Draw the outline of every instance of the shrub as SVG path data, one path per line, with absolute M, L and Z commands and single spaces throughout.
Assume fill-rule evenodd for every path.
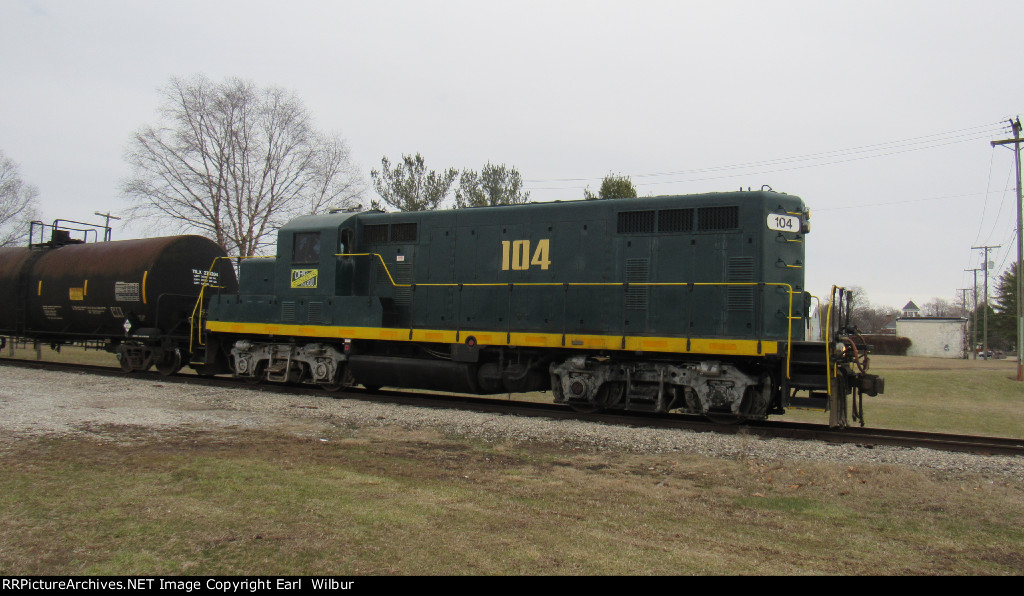
M 864 339 L 871 347 L 870 353 L 880 355 L 896 355 L 905 356 L 908 349 L 912 344 L 909 338 L 890 335 L 863 335 Z

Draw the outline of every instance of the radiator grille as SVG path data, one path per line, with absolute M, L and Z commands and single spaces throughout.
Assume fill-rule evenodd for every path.
M 694 209 L 673 209 L 671 210 L 662 210 L 658 212 L 658 232 L 689 232 L 693 230 L 694 213 Z
M 618 212 L 617 233 L 645 233 L 654 232 L 655 224 L 655 211 L 628 211 L 628 212 Z
M 739 226 L 739 210 L 738 206 L 724 206 L 720 207 L 706 207 L 698 209 L 698 231 L 736 230 Z
M 385 224 L 380 224 L 378 225 L 369 225 L 365 226 L 363 231 L 365 244 L 377 244 L 386 243 L 388 239 L 388 226 Z

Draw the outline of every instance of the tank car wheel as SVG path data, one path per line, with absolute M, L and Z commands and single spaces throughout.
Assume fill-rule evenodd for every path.
M 159 374 L 163 376 L 170 376 L 175 374 L 183 367 L 183 360 L 181 352 L 178 348 L 165 353 L 163 361 L 157 364 L 156 367 Z
M 138 360 L 138 352 L 139 348 L 128 348 L 122 344 L 116 352 L 116 356 L 120 364 L 121 370 L 125 373 L 131 373 L 137 371 L 148 371 L 153 365 L 152 352 L 147 348 L 143 349 L 143 354 L 140 366 L 135 366 L 132 361 L 133 357 L 128 353 L 130 349 L 134 349 L 136 353 L 135 359 Z

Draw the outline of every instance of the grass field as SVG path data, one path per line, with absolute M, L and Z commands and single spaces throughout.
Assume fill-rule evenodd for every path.
M 920 357 L 872 356 L 869 372 L 885 377 L 885 393 L 876 397 L 864 396 L 867 426 L 913 430 L 1024 438 L 1024 383 L 1016 382 L 1017 360 L 954 360 Z M 822 422 L 825 414 L 792 411 L 778 418 Z
M 25 439 L 0 450 L 0 575 L 47 574 L 417 574 L 442 575 L 553 574 L 1023 574 L 1024 570 L 1024 483 L 1022 479 L 939 473 L 890 465 L 719 458 L 674 454 L 642 455 L 521 442 L 492 443 L 420 429 L 340 427 L 314 438 L 280 430 L 154 431 L 127 427 L 103 429 L 105 438 Z M 1011 378 L 1016 363 L 940 361 L 876 357 L 873 367 L 886 377 L 886 396 L 866 399 L 869 424 L 1021 436 L 1022 391 Z
M 273 432 L 174 433 L 112 443 L 88 440 L 30 441 L 2 455 L 4 474 L 0 482 L 0 574 L 701 574 L 1020 574 L 1024 566 L 1024 494 L 1019 482 L 967 477 L 945 479 L 898 467 L 804 462 L 778 463 L 673 455 L 575 452 L 556 445 L 494 445 L 431 433 L 384 429 L 353 429 L 315 439 Z

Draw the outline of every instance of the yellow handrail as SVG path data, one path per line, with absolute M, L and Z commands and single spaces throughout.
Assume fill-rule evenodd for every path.
M 224 257 L 215 257 L 209 268 L 205 273 L 197 300 L 192 312 L 190 329 L 189 346 L 189 352 L 194 354 L 194 346 L 198 343 L 199 346 L 205 346 L 202 336 L 202 327 L 201 323 L 203 298 L 207 287 L 216 288 L 222 288 L 225 286 L 212 285 L 208 283 L 216 265 L 219 260 L 247 259 L 254 258 L 276 258 L 259 256 L 239 257 L 222 256 Z
M 341 257 L 376 256 L 383 267 L 392 287 L 410 288 L 414 286 L 431 287 L 503 287 L 526 286 L 568 287 L 617 286 L 662 287 L 705 286 L 737 286 L 750 287 L 763 285 L 787 288 L 788 298 L 786 373 L 786 378 L 790 378 L 792 343 L 793 295 L 797 293 L 793 289 L 792 285 L 779 282 L 561 282 L 539 282 L 441 283 L 401 284 L 396 282 L 381 254 L 377 253 L 340 253 L 334 255 Z

